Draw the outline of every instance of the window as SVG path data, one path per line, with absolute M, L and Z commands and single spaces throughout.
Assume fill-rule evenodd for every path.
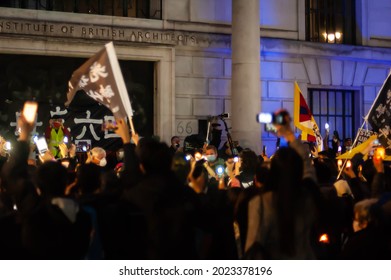
M 306 0 L 306 40 L 313 42 L 333 43 L 342 44 L 355 44 L 355 0 Z
M 93 14 L 117 16 L 156 19 L 161 19 L 162 15 L 162 0 L 114 0 L 110 1 L 100 0 L 84 0 L 74 1 L 66 0 L 8 0 L 0 2 L 0 7 L 7 7 L 27 9 L 68 12 Z
M 355 109 L 357 106 L 355 96 L 356 92 L 352 90 L 336 90 L 314 89 L 309 89 L 308 91 L 311 109 L 314 117 L 323 135 L 325 124 L 328 123 L 330 127 L 330 135 L 332 135 L 334 130 L 337 131 L 341 139 L 350 138 L 354 139 L 357 131 L 356 127 L 359 114 Z

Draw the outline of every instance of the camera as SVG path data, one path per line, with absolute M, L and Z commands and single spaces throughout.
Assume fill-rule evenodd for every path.
M 76 150 L 78 152 L 86 152 L 90 149 L 89 145 L 77 145 Z
M 288 112 L 284 110 L 279 111 L 272 114 L 270 113 L 264 113 L 262 112 L 258 114 L 256 119 L 258 123 L 264 123 L 265 125 L 265 131 L 269 132 L 273 132 L 276 133 L 277 131 L 277 127 L 276 129 L 275 125 L 284 125 L 288 123 L 289 119 L 289 114 Z
M 260 123 L 272 123 L 273 118 L 272 114 L 268 113 L 259 113 L 257 116 L 257 122 Z
M 270 123 L 274 125 L 284 125 L 288 123 L 289 117 L 288 119 L 289 115 L 288 112 L 284 110 L 281 110 L 272 114 L 268 113 L 264 113 L 262 112 L 257 115 L 257 122 L 260 123 L 270 124 Z
M 90 150 L 91 146 L 89 142 L 90 141 L 84 141 L 82 140 L 80 141 L 81 140 L 77 141 L 76 146 L 76 151 L 79 152 L 88 152 L 86 151 Z

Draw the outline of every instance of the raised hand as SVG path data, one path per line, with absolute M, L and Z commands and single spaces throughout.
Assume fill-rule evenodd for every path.
M 131 142 L 131 138 L 129 128 L 125 120 L 126 119 L 120 118 L 122 119 L 116 119 L 117 126 L 116 126 L 115 130 L 114 130 L 116 134 L 120 136 L 124 144 L 130 143 Z

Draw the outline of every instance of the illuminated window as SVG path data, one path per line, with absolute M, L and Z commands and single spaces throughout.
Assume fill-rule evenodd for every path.
M 340 44 L 355 44 L 355 0 L 306 0 L 306 40 L 313 42 L 333 43 Z
M 355 108 L 359 108 L 358 103 L 358 98 L 355 98 L 357 92 L 350 90 L 311 89 L 308 89 L 311 110 L 316 121 L 321 131 L 322 135 L 324 135 L 325 124 L 328 123 L 330 127 L 330 134 L 331 136 L 334 130 L 338 131 L 339 135 L 341 139 L 350 138 L 354 138 L 356 134 L 360 119 L 360 112 Z

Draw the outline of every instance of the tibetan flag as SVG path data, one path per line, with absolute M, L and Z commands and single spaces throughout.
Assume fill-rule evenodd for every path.
M 294 84 L 294 123 L 295 127 L 296 127 L 302 131 L 301 136 L 302 141 L 313 142 L 315 141 L 319 151 L 323 150 L 323 143 L 319 128 L 302 94 L 296 81 Z
M 365 119 L 369 122 L 372 127 L 373 131 L 378 134 L 378 138 L 380 142 L 385 149 L 387 155 L 391 155 L 391 71 L 387 78 L 384 82 L 382 87 L 379 92 L 368 114 Z
M 69 106 L 73 99 L 77 91 L 82 90 L 90 97 L 110 109 L 115 117 L 118 118 L 132 117 L 133 114 L 129 98 L 114 48 L 113 44 L 111 41 L 101 50 L 88 60 L 76 70 L 74 71 L 68 84 L 69 88 L 65 105 Z

